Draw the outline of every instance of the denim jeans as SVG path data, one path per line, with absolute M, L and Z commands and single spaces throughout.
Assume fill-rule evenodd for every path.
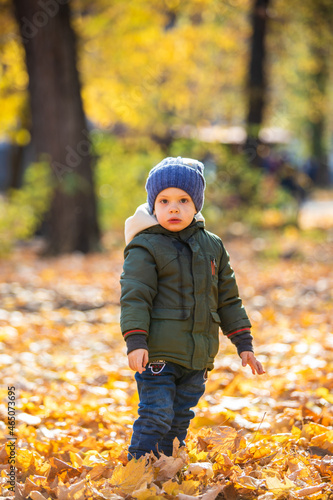
M 196 406 L 205 389 L 206 375 L 206 370 L 191 370 L 170 362 L 164 364 L 151 363 L 142 374 L 136 373 L 135 378 L 137 382 L 139 396 L 140 400 L 138 413 L 140 417 L 134 422 L 131 443 L 128 450 L 128 458 L 138 458 L 152 451 L 156 454 L 162 452 L 167 455 L 172 455 L 174 437 L 178 437 L 181 447 L 184 443 L 190 421 L 194 417 L 194 413 L 190 408 Z M 154 369 L 160 373 L 153 374 Z

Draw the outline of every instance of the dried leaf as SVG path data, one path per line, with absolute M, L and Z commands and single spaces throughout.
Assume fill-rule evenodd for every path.
M 200 462 L 198 463 L 193 463 L 189 464 L 188 468 L 185 474 L 187 474 L 185 475 L 191 474 L 195 476 L 199 476 L 199 475 L 206 478 L 210 478 L 214 476 L 213 467 L 211 463 L 209 462 Z
M 139 490 L 144 483 L 148 483 L 152 482 L 154 475 L 153 471 L 151 467 L 146 468 L 145 461 L 146 461 L 145 457 L 142 457 L 138 460 L 132 460 L 124 467 L 120 464 L 116 467 L 114 471 L 110 480 L 110 484 L 117 487 L 122 492 L 126 494 L 130 494 L 134 491 Z
M 236 486 L 242 486 L 240 487 L 252 490 L 256 490 L 261 487 L 262 481 L 260 480 L 250 476 L 243 475 L 236 478 L 238 479 L 235 482 Z
M 141 485 L 140 489 L 139 489 L 135 491 L 131 494 L 132 497 L 138 500 L 146 500 L 159 494 L 160 490 L 154 483 L 149 489 L 146 482 Z
M 44 500 L 48 498 L 46 497 L 39 492 L 35 490 L 36 491 L 31 491 L 29 497 L 30 495 L 31 500 Z
M 237 431 L 230 427 L 218 427 L 211 432 L 211 434 L 203 438 L 202 440 L 207 446 L 210 451 L 214 453 L 225 453 L 233 450 L 235 446 L 235 442 L 237 438 Z
M 58 500 L 84 500 L 85 498 L 86 480 L 84 479 L 80 481 L 73 484 L 67 488 L 66 486 L 59 486 L 58 489 Z
M 215 500 L 215 499 L 219 494 L 223 487 L 221 486 L 223 485 L 217 485 L 210 488 L 202 495 L 201 500 Z
M 294 483 L 287 478 L 286 477 L 284 483 L 281 481 L 276 477 L 268 477 L 265 479 L 268 490 L 272 490 L 273 492 L 278 491 L 282 491 L 292 489 L 296 487 L 295 483 Z
M 327 483 L 320 483 L 322 484 L 306 487 L 296 491 L 295 493 L 297 497 L 306 497 L 323 490 L 323 489 L 327 487 Z
M 153 467 L 158 470 L 156 480 L 162 482 L 166 481 L 171 478 L 184 466 L 185 462 L 184 457 L 179 457 L 175 458 L 171 456 L 171 457 L 161 454 L 160 458 L 153 464 Z

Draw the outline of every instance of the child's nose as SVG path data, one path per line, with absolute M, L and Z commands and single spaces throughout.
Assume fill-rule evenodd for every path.
M 171 203 L 170 206 L 170 211 L 173 212 L 177 212 L 179 211 L 178 207 L 176 203 Z

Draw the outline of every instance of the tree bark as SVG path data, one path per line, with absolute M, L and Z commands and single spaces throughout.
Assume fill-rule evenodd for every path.
M 70 23 L 70 15 L 69 0 L 13 0 L 15 15 L 19 25 L 26 56 L 26 61 L 29 78 L 29 88 L 32 122 L 32 139 L 37 159 L 46 158 L 50 163 L 55 181 L 54 195 L 47 221 L 47 253 L 56 254 L 78 251 L 84 252 L 95 251 L 99 248 L 100 233 L 97 220 L 96 200 L 94 190 L 93 170 L 89 135 L 85 119 L 81 97 L 79 77 L 76 62 L 76 42 L 75 35 Z
M 325 145 L 325 136 L 327 124 L 327 118 L 326 116 L 327 110 L 323 104 L 317 105 L 315 98 L 313 103 L 310 97 L 310 106 L 315 109 L 315 113 L 312 113 L 312 119 L 309 124 L 310 126 L 310 147 L 312 160 L 317 166 L 315 178 L 315 183 L 319 186 L 324 187 L 330 184 L 328 164 L 328 157 Z M 321 23 L 319 21 L 310 23 L 313 31 L 313 41 L 310 45 L 312 55 L 316 63 L 316 71 L 311 75 L 312 92 L 320 96 L 324 102 L 328 99 L 329 65 L 328 63 L 329 57 L 329 48 L 321 39 L 320 33 Z M 319 20 L 329 20 L 329 12 L 326 13 L 324 6 L 319 2 L 314 6 L 317 16 L 319 13 Z
M 248 104 L 247 127 L 247 140 L 246 147 L 248 151 L 253 150 L 249 160 L 258 165 L 258 155 L 255 153 L 260 141 L 258 137 L 263 118 L 267 88 L 267 83 L 265 70 L 266 56 L 266 43 L 265 45 L 268 18 L 267 11 L 269 0 L 254 0 L 252 10 L 252 33 L 250 53 L 250 57 L 247 86 Z

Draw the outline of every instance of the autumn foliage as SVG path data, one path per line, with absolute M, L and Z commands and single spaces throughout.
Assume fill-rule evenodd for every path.
M 254 327 L 256 354 L 264 364 L 267 374 L 261 377 L 253 377 L 249 369 L 243 369 L 232 345 L 223 337 L 215 368 L 209 375 L 206 393 L 200 402 L 187 439 L 186 448 L 178 448 L 175 442 L 173 457 L 159 456 L 127 462 L 127 449 L 138 402 L 132 371 L 128 370 L 124 344 L 119 329 L 119 278 L 122 262 L 122 250 L 87 256 L 76 254 L 56 258 L 40 259 L 31 245 L 18 248 L 10 259 L 0 264 L 1 419 L 0 478 L 2 499 L 12 495 L 6 486 L 8 477 L 7 418 L 7 386 L 15 386 L 17 395 L 16 436 L 17 499 L 43 500 L 120 499 L 226 499 L 332 499 L 333 460 L 332 295 L 333 284 L 332 255 L 329 241 L 316 244 L 311 241 L 285 238 L 283 244 L 291 247 L 278 249 L 284 258 L 268 258 L 269 240 L 257 239 L 232 240 L 226 243 L 237 275 L 241 293 Z

